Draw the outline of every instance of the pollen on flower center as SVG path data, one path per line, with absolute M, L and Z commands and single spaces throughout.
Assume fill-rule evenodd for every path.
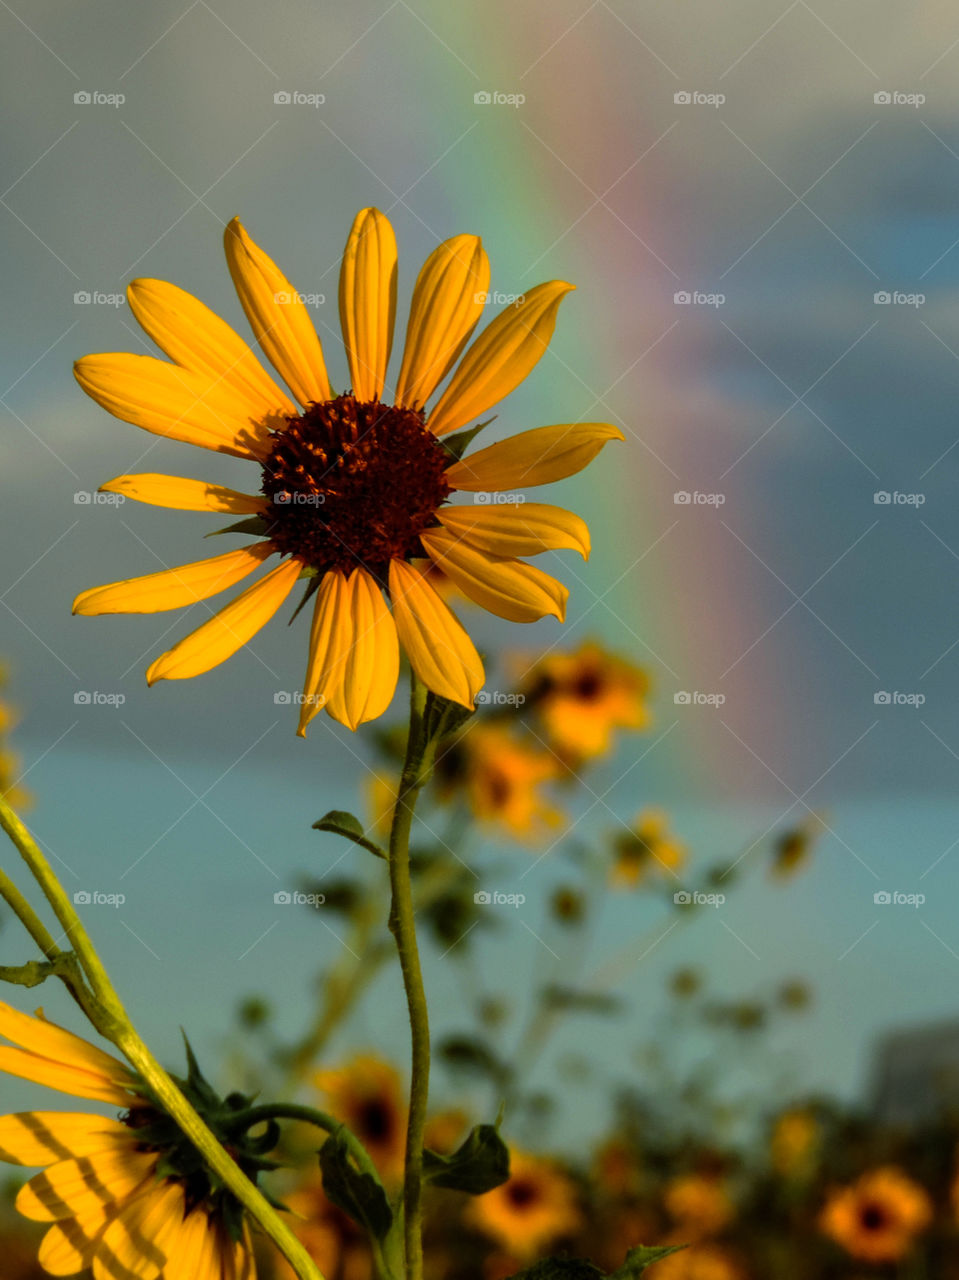
M 360 563 L 384 581 L 390 560 L 424 555 L 419 535 L 434 522 L 434 514 L 451 490 L 444 471 L 450 456 L 425 424 L 422 413 L 374 401 L 362 402 L 350 394 L 308 406 L 303 415 L 289 418 L 285 427 L 273 434 L 271 451 L 263 466 L 262 493 L 271 500 L 270 538 L 281 552 L 293 554 L 322 573 L 334 568 L 349 573 Z

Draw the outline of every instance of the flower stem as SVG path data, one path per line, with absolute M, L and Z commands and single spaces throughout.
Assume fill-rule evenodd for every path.
M 411 682 L 411 709 L 406 754 L 389 840 L 389 863 L 392 897 L 389 925 L 397 946 L 406 995 L 411 1031 L 411 1077 L 403 1194 L 405 1261 L 406 1280 L 423 1280 L 422 1226 L 422 1185 L 423 1145 L 428 1103 L 430 1060 L 430 1039 L 428 1011 L 417 942 L 411 877 L 409 841 L 417 796 L 428 779 L 435 747 L 424 722 L 427 689 L 414 673 Z
M 0 824 L 18 850 L 71 941 L 75 955 L 89 983 L 92 995 L 83 1006 L 95 1028 L 119 1048 L 215 1173 L 287 1259 L 300 1280 L 324 1280 L 323 1275 L 293 1232 L 223 1147 L 137 1033 L 73 905 L 46 858 L 24 824 L 0 796 Z M 3 894 L 48 957 L 51 945 L 56 959 L 56 946 L 21 895 L 10 896 L 4 883 Z M 19 910 L 26 905 L 26 915 Z

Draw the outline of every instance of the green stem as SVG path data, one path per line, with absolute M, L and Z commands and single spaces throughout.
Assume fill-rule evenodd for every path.
M 406 1280 L 421 1280 L 423 1271 L 422 1228 L 422 1182 L 423 1146 L 427 1114 L 430 1064 L 430 1040 L 428 1012 L 417 941 L 411 877 L 409 842 L 416 800 L 430 772 L 434 747 L 424 724 L 426 689 L 414 673 L 411 684 L 411 712 L 406 754 L 390 835 L 389 863 L 392 898 L 389 925 L 397 946 L 406 994 L 411 1031 L 411 1082 L 403 1190 L 405 1262 Z
M 345 1125 L 329 1114 L 310 1107 L 298 1104 L 264 1104 L 238 1112 L 231 1116 L 228 1123 L 239 1131 L 245 1131 L 257 1124 L 276 1119 L 287 1119 L 312 1125 L 331 1135 L 337 1134 L 344 1139 L 349 1150 L 359 1167 L 379 1180 L 379 1174 L 368 1152 L 358 1137 Z
M 25 861 L 73 945 L 74 953 L 92 988 L 88 1016 L 97 1030 L 118 1047 L 219 1178 L 289 1261 L 300 1280 L 325 1280 L 297 1237 L 215 1137 L 137 1033 L 73 905 L 29 831 L 6 802 L 0 796 L 0 823 Z M 36 919 L 30 908 L 21 918 L 46 953 L 46 949 L 34 930 Z

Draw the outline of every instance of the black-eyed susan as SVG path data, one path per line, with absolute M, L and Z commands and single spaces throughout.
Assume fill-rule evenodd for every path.
M 917 1236 L 927 1227 L 932 1218 L 932 1203 L 926 1191 L 897 1166 L 887 1165 L 865 1172 L 855 1183 L 832 1191 L 820 1215 L 819 1224 L 822 1231 L 855 1258 L 872 1263 L 897 1262 L 908 1252 Z
M 59 1091 L 123 1110 L 119 1120 L 96 1114 L 53 1111 L 18 1113 L 0 1117 L 0 1159 L 23 1166 L 44 1168 L 21 1188 L 15 1206 L 25 1217 L 49 1225 L 40 1247 L 39 1262 L 51 1275 L 71 1275 L 92 1267 L 94 1280 L 254 1280 L 254 1265 L 249 1233 L 238 1204 L 213 1180 L 193 1148 L 167 1116 L 150 1100 L 138 1079 L 123 1064 L 95 1046 L 39 1016 L 32 1017 L 0 1003 L 0 1033 L 10 1044 L 0 1045 L 0 1070 Z M 261 1163 L 238 1146 L 234 1158 L 252 1177 Z
M 528 708 L 538 719 L 551 748 L 574 763 L 606 754 L 611 748 L 614 729 L 641 730 L 649 725 L 651 717 L 647 701 L 649 678 L 644 670 L 593 641 L 586 641 L 571 653 L 553 653 L 533 663 L 521 676 L 520 689 Z
M 511 1169 L 510 1179 L 494 1190 L 474 1199 L 465 1211 L 468 1221 L 516 1257 L 526 1259 L 560 1239 L 574 1234 L 583 1223 L 574 1184 L 558 1166 L 545 1159 L 514 1151 L 510 1157 Z
M 441 753 L 436 772 L 441 800 L 461 795 L 478 821 L 521 841 L 538 842 L 562 823 L 563 815 L 543 791 L 543 786 L 562 776 L 558 760 L 534 742 L 523 740 L 503 723 L 474 721 Z
M 670 835 L 668 817 L 661 810 L 649 809 L 639 814 L 629 829 L 618 832 L 613 843 L 613 858 L 610 874 L 611 881 L 616 887 L 634 888 L 650 876 L 657 874 L 673 878 L 686 860 L 686 848 Z
M 314 1074 L 313 1083 L 336 1118 L 344 1122 L 366 1148 L 384 1178 L 393 1179 L 402 1174 L 406 1137 L 406 1107 L 402 1097 L 402 1086 L 399 1073 L 391 1064 L 371 1054 L 359 1054 L 340 1067 L 323 1069 Z
M 85 356 L 75 367 L 80 386 L 110 413 L 158 435 L 248 460 L 259 469 L 258 492 L 244 493 L 203 481 L 156 474 L 120 475 L 102 488 L 147 504 L 241 516 L 258 540 L 240 550 L 80 593 L 73 607 L 80 614 L 157 612 L 203 601 L 241 582 L 276 556 L 280 562 L 149 667 L 147 681 L 195 677 L 223 662 L 249 641 L 281 607 L 302 576 L 315 598 L 299 733 L 321 707 L 351 729 L 382 714 L 393 698 L 402 646 L 417 674 L 432 691 L 470 708 L 483 682 L 483 665 L 469 636 L 430 582 L 427 567 L 435 563 L 463 595 L 493 613 L 519 623 L 565 612 L 567 588 L 520 558 L 558 547 L 589 553 L 589 533 L 582 519 L 556 506 L 514 500 L 456 505 L 452 494 L 507 494 L 574 475 L 622 432 L 607 423 L 574 423 L 535 428 L 461 458 L 462 448 L 446 443 L 516 388 L 546 351 L 568 283 L 554 280 L 531 289 L 490 323 L 464 353 L 487 296 L 489 264 L 479 238 L 462 234 L 444 242 L 428 257 L 414 288 L 401 367 L 391 396 L 383 400 L 394 331 L 398 250 L 391 224 L 377 209 L 364 209 L 355 218 L 342 259 L 338 305 L 352 388 L 338 395 L 330 382 L 320 342 L 301 297 L 235 218 L 224 238 L 231 276 L 260 349 L 290 390 L 282 391 L 239 335 L 194 297 L 165 281 L 135 280 L 128 289 L 131 312 L 170 361 L 126 353 Z M 425 405 L 455 365 L 451 378 L 428 413 Z

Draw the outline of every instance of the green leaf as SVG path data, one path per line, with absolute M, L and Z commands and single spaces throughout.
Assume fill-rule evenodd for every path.
M 319 1158 L 324 1192 L 330 1201 L 376 1238 L 382 1240 L 390 1230 L 393 1216 L 386 1193 L 381 1183 L 372 1173 L 358 1170 L 351 1162 L 346 1142 L 341 1134 L 334 1133 L 324 1143 L 319 1153 Z
M 509 1078 L 509 1068 L 484 1044 L 477 1038 L 465 1035 L 450 1036 L 439 1045 L 438 1054 L 448 1067 L 486 1078 L 501 1084 Z
M 632 1249 L 628 1250 L 624 1264 L 610 1275 L 610 1280 L 633 1280 L 654 1263 L 672 1254 L 688 1247 L 685 1243 L 677 1245 L 653 1246 L 638 1246 Z
M 474 1127 L 465 1141 L 456 1152 L 450 1155 L 441 1155 L 424 1149 L 424 1177 L 436 1186 L 466 1192 L 473 1195 L 481 1195 L 505 1183 L 509 1179 L 510 1167 L 509 1152 L 495 1125 L 484 1124 Z
M 312 825 L 313 829 L 331 832 L 339 835 L 364 848 L 379 858 L 387 860 L 387 855 L 381 847 L 367 838 L 359 821 L 355 816 L 347 811 L 332 810 Z
M 451 456 L 451 462 L 460 460 L 468 447 L 479 432 L 495 420 L 495 416 L 483 422 L 455 433 L 440 440 L 441 444 Z
M 254 515 L 220 529 L 209 532 L 204 537 L 208 537 L 231 533 L 242 533 L 262 537 L 268 535 L 269 527 L 266 521 L 260 516 Z

